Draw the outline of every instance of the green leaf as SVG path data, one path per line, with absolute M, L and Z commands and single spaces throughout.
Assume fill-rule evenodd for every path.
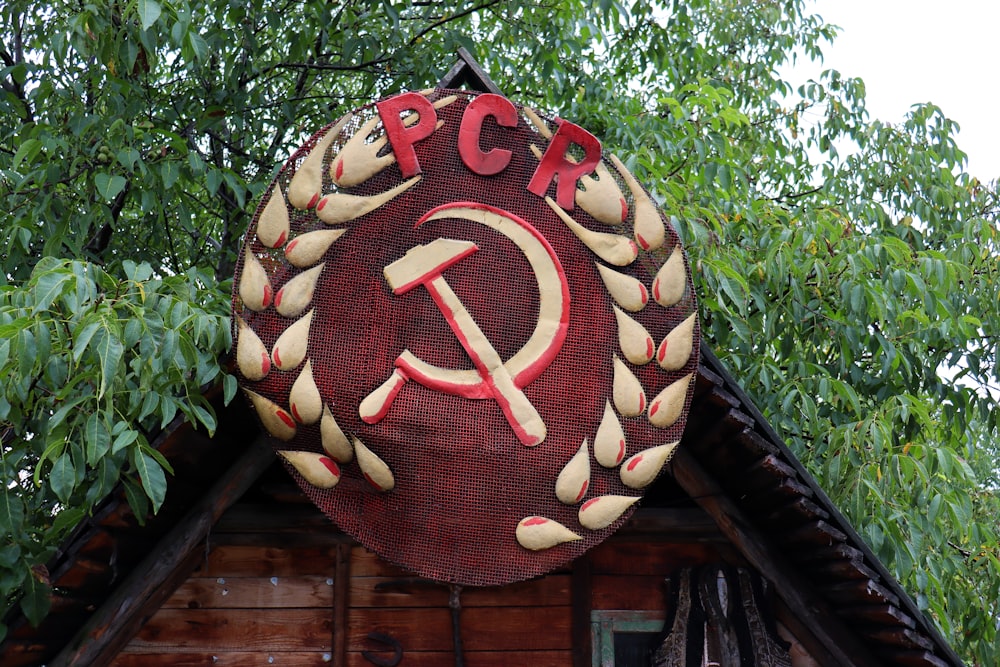
M 154 514 L 158 511 L 163 502 L 166 492 L 166 481 L 164 470 L 156 460 L 141 450 L 133 450 L 133 463 L 137 470 L 143 488 L 152 505 Z
M 72 459 L 69 452 L 65 452 L 56 459 L 49 474 L 49 483 L 59 499 L 64 503 L 68 501 L 76 485 L 76 471 Z
M 75 362 L 79 363 L 89 344 L 95 334 L 101 327 L 103 323 L 99 316 L 91 314 L 81 321 L 74 333 L 74 339 L 72 344 L 73 350 L 73 358 Z
M 101 365 L 101 373 L 97 399 L 102 398 L 117 376 L 124 351 L 122 343 L 107 327 L 100 330 L 103 334 L 97 344 L 97 350 Z
M 28 328 L 18 332 L 19 366 L 19 371 L 22 376 L 26 376 L 31 375 L 36 364 L 39 360 L 36 340 L 34 335 Z
M 73 411 L 77 410 L 81 404 L 87 401 L 91 397 L 87 395 L 79 395 L 63 403 L 52 415 L 48 421 L 47 426 L 50 430 L 54 429 L 64 422 L 69 414 Z
M 149 30 L 161 15 L 161 8 L 158 2 L 154 0 L 138 0 L 138 12 L 142 30 Z
M 123 486 L 127 501 L 138 521 L 140 525 L 145 525 L 145 521 L 149 512 L 149 500 L 143 488 L 139 486 L 131 479 L 126 479 Z
M 125 187 L 127 182 L 125 178 L 119 175 L 111 175 L 103 172 L 95 175 L 94 178 L 95 188 L 103 200 L 109 201 L 115 198 Z
M 187 33 L 187 40 L 192 50 L 195 60 L 200 61 L 204 60 L 207 56 L 208 45 L 202 36 L 193 30 Z
M 20 557 L 21 553 L 21 547 L 17 544 L 12 542 L 0 547 L 0 567 L 5 568 L 13 568 Z
M 17 335 L 26 328 L 31 325 L 32 319 L 26 316 L 21 316 L 14 320 L 0 326 L 0 341 L 8 342 L 9 339 Z
M 215 431 L 217 427 L 217 422 L 213 413 L 201 405 L 195 404 L 191 406 L 191 408 L 198 422 L 202 424 L 206 429 L 210 436 L 214 436 Z
M 206 173 L 206 185 L 208 190 L 208 194 L 214 196 L 217 192 L 223 180 L 222 172 L 218 169 L 212 168 Z
M 43 145 L 39 139 L 31 138 L 22 142 L 18 148 L 11 162 L 11 169 L 16 170 L 21 166 L 22 162 L 32 162 L 39 153 Z
M 33 626 L 38 626 L 48 613 L 51 606 L 51 588 L 48 583 L 40 579 L 41 575 L 34 572 L 28 572 L 24 579 L 22 590 L 23 596 L 20 601 L 20 606 L 26 617 Z
M 111 445 L 111 436 L 103 419 L 101 413 L 94 411 L 88 417 L 84 429 L 84 438 L 86 450 L 86 458 L 89 466 L 95 467 L 100 459 L 108 453 Z
M 180 175 L 179 163 L 173 160 L 172 160 L 161 163 L 160 172 L 164 189 L 169 190 L 174 187 Z
M 69 530 L 75 527 L 86 516 L 86 512 L 83 508 L 77 507 L 62 510 L 56 517 L 53 522 L 52 529 L 58 535 L 63 535 Z
M 5 482 L 0 489 L 0 532 L 8 533 L 14 535 L 19 534 L 23 525 L 25 514 L 25 508 L 21 497 L 17 495 L 16 488 L 10 488 Z
M 38 277 L 33 290 L 35 298 L 35 302 L 32 313 L 34 314 L 48 309 L 55 300 L 62 292 L 65 285 L 72 277 L 70 273 L 61 270 L 43 273 Z
M 224 404 L 228 406 L 235 396 L 238 390 L 238 383 L 236 377 L 230 374 L 226 374 L 223 379 L 224 399 Z
M 116 453 L 130 445 L 138 439 L 139 433 L 133 429 L 129 428 L 126 428 L 115 435 L 111 449 L 112 453 Z M 120 422 L 119 423 L 124 424 L 124 422 Z

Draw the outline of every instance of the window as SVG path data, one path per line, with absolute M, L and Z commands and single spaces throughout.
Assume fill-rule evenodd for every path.
M 652 654 L 658 646 L 661 639 L 665 620 L 661 612 L 645 611 L 616 611 L 596 610 L 591 613 L 592 631 L 593 667 L 650 667 Z

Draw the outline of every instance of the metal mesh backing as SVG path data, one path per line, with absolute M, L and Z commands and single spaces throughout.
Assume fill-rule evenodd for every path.
M 528 578 L 558 567 L 605 539 L 630 516 L 630 510 L 605 530 L 589 531 L 578 524 L 578 505 L 566 506 L 556 499 L 553 486 L 560 471 L 586 438 L 592 443 L 612 388 L 612 354 L 619 351 L 612 301 L 595 267 L 596 258 L 540 198 L 525 189 L 539 162 L 527 148 L 532 143 L 544 150 L 547 143 L 522 117 L 516 129 L 500 128 L 487 117 L 480 142 L 484 150 L 497 146 L 514 152 L 509 166 L 499 174 L 485 178 L 470 171 L 460 159 L 456 142 L 463 112 L 475 92 L 434 91 L 431 101 L 454 93 L 460 99 L 436 112 L 445 125 L 415 146 L 423 173 L 421 182 L 382 207 L 345 225 L 348 230 L 327 252 L 313 302 L 315 310 L 307 351 L 323 399 L 344 431 L 357 437 L 388 464 L 396 478 L 395 490 L 382 494 L 365 481 L 355 461 L 344 465 L 340 483 L 331 490 L 316 489 L 288 467 L 308 496 L 343 530 L 387 560 L 432 579 L 469 585 L 495 585 Z M 539 309 L 536 281 L 522 251 L 503 234 L 459 218 L 431 221 L 414 230 L 414 222 L 433 207 L 457 201 L 472 201 L 504 209 L 528 221 L 540 231 L 558 254 L 572 293 L 568 337 L 555 361 L 523 391 L 548 425 L 547 440 L 532 449 L 521 445 L 494 400 L 472 400 L 438 392 L 411 381 L 403 387 L 385 418 L 375 425 L 364 423 L 357 414 L 360 401 L 389 377 L 398 355 L 406 348 L 426 362 L 453 369 L 474 367 L 427 291 L 419 288 L 399 297 L 391 292 L 381 270 L 414 246 L 442 237 L 475 241 L 480 250 L 445 271 L 447 281 L 504 360 L 516 353 L 535 329 Z M 541 514 L 578 532 L 584 539 L 536 552 L 521 548 L 513 535 L 519 520 Z M 634 315 L 658 342 L 695 309 L 689 274 L 686 298 L 669 310 L 653 303 Z M 684 416 L 668 429 L 653 428 L 644 417 L 622 418 L 630 454 L 681 438 Z M 282 251 L 264 247 L 256 237 L 257 220 L 273 188 L 272 184 L 244 240 L 266 267 L 275 290 L 302 271 L 286 263 Z M 233 306 L 269 348 L 292 321 L 273 311 L 255 312 L 246 309 L 234 289 Z M 274 370 L 258 383 L 241 377 L 241 385 L 285 406 L 297 373 Z M 669 374 L 653 363 L 632 368 L 650 396 L 697 367 L 697 335 L 693 355 L 686 368 Z M 327 167 L 345 141 L 378 112 L 372 104 L 358 111 L 329 148 L 324 161 L 323 193 L 335 192 Z M 638 495 L 620 482 L 618 469 L 605 469 L 591 459 L 591 484 L 586 499 L 605 494 Z M 679 239 L 668 225 L 667 240 L 660 251 L 645 253 L 625 271 L 647 284 Z M 404 181 L 396 163 L 349 192 L 365 196 L 381 193 Z M 322 452 L 318 426 L 299 426 L 295 439 L 286 443 L 275 440 L 276 448 Z M 614 228 L 599 224 L 577 206 L 571 216 L 590 229 L 630 234 L 633 202 L 625 183 L 619 183 L 631 211 L 625 225 Z M 292 237 L 327 227 L 314 213 L 289 207 Z M 291 157 L 274 182 L 283 190 L 328 125 Z M 243 266 L 242 252 L 235 281 L 238 286 Z

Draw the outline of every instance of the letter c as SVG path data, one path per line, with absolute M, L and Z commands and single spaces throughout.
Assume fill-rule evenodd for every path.
M 506 98 L 500 95 L 489 93 L 480 95 L 468 104 L 463 116 L 459 132 L 458 143 L 459 153 L 464 164 L 475 173 L 485 176 L 493 175 L 502 171 L 509 164 L 512 154 L 510 150 L 496 148 L 483 152 L 479 143 L 483 122 L 487 116 L 492 116 L 500 127 L 513 128 L 517 126 L 518 116 L 514 105 Z

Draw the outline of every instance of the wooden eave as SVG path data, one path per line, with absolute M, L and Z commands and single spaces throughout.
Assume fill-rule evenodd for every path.
M 207 392 L 219 415 L 219 428 L 213 438 L 178 418 L 150 441 L 168 459 L 175 473 L 169 480 L 166 498 L 158 514 L 137 518 L 120 487 L 100 503 L 93 513 L 76 527 L 46 566 L 53 589 L 51 612 L 36 629 L 16 609 L 5 619 L 10 631 L 0 647 L 2 665 L 53 665 L 58 653 L 74 656 L 82 637 L 92 644 L 80 661 L 59 664 L 101 665 L 91 653 L 96 649 L 123 645 L 194 565 L 194 547 L 206 537 L 215 521 L 275 459 L 270 446 L 262 436 L 254 414 L 239 400 L 224 408 L 218 389 Z
M 682 445 L 672 464 L 673 479 L 715 520 L 720 529 L 750 562 L 775 585 L 776 593 L 805 629 L 813 630 L 826 654 L 843 661 L 845 652 L 856 662 L 862 655 L 869 664 L 911 666 L 962 666 L 962 661 L 792 453 L 711 350 L 703 343 L 696 389 Z M 816 627 L 834 618 L 840 621 L 817 633 Z

